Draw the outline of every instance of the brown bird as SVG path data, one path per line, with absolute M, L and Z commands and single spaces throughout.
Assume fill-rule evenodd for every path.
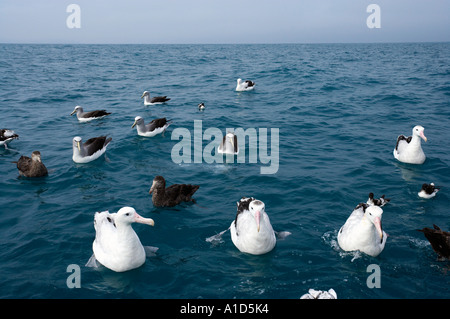
M 30 158 L 26 156 L 21 156 L 18 161 L 12 163 L 17 163 L 17 167 L 19 171 L 20 175 L 27 177 L 40 177 L 48 175 L 47 169 L 41 160 L 41 155 L 39 151 L 34 151 Z
M 156 176 L 153 181 L 149 194 L 152 194 L 152 201 L 154 206 L 159 207 L 172 207 L 177 205 L 183 202 L 190 202 L 188 201 L 196 202 L 192 198 L 193 194 L 197 191 L 200 186 L 199 185 L 183 184 L 174 184 L 166 188 L 165 186 L 166 184 L 165 179 L 161 176 Z
M 417 231 L 423 232 L 426 237 L 430 243 L 434 251 L 441 257 L 445 258 L 450 259 L 450 232 L 443 231 L 437 226 L 433 224 L 434 229 L 429 228 L 417 229 Z

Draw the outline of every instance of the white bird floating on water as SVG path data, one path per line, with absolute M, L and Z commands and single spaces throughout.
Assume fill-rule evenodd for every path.
M 77 117 L 80 122 L 87 122 L 95 119 L 99 119 L 111 114 L 112 113 L 107 112 L 104 110 L 97 110 L 88 112 L 84 112 L 83 108 L 80 106 L 76 106 L 70 115 L 72 115 L 76 113 Z
M 20 136 L 13 131 L 14 130 L 5 129 L 1 129 L 0 132 L 0 146 L 4 146 L 5 149 L 8 149 L 7 144 L 11 142 L 12 140 L 20 138 L 18 137 Z
M 255 82 L 251 81 L 248 80 L 244 81 L 243 80 L 239 78 L 237 81 L 236 91 L 246 91 L 253 90 L 255 86 Z
M 136 127 L 138 134 L 138 135 L 146 137 L 152 137 L 165 131 L 171 123 L 165 118 L 161 118 L 155 119 L 150 122 L 147 124 L 144 123 L 144 119 L 142 117 L 138 116 L 135 119 L 134 124 L 130 127 L 132 128 Z
M 150 94 L 148 91 L 144 91 L 141 97 L 142 98 L 144 98 L 144 105 L 149 105 L 162 104 L 171 99 L 166 97 L 168 96 L 158 96 L 151 98 L 150 99 Z
M 142 266 L 145 262 L 146 256 L 151 256 L 159 249 L 155 247 L 143 246 L 137 235 L 130 224 L 135 223 L 140 223 L 154 226 L 154 221 L 150 218 L 144 218 L 137 214 L 134 208 L 130 207 L 123 207 L 116 213 L 111 214 L 107 211 L 101 212 L 96 212 L 94 218 L 94 227 L 96 232 L 95 239 L 92 246 L 94 253 L 85 266 L 93 267 L 97 267 L 97 261 L 106 267 L 116 272 L 122 272 L 134 269 Z
M 440 187 L 435 185 L 434 183 L 429 183 L 431 184 L 424 183 L 419 193 L 418 192 L 418 196 L 422 198 L 429 199 L 435 196 L 436 194 L 440 189 Z
M 412 136 L 406 137 L 403 135 L 398 136 L 396 146 L 393 152 L 394 157 L 401 162 L 412 164 L 421 164 L 425 162 L 426 157 L 422 149 L 421 144 L 421 139 L 423 139 L 426 143 L 427 139 L 424 134 L 424 127 L 418 125 L 413 128 L 412 132 Z
M 337 295 L 334 289 L 330 289 L 327 291 L 323 291 L 319 290 L 309 289 L 307 294 L 302 295 L 300 298 L 301 299 L 337 299 Z
M 218 148 L 218 153 L 223 154 L 232 154 L 237 155 L 239 152 L 239 148 L 237 139 L 236 135 L 230 132 L 224 136 L 222 141 Z
M 87 163 L 98 159 L 101 155 L 105 153 L 107 147 L 112 139 L 111 137 L 101 136 L 88 139 L 85 143 L 82 143 L 81 137 L 77 136 L 73 138 L 73 156 L 72 158 L 74 162 L 79 163 Z
M 353 211 L 345 223 L 340 229 L 337 237 L 339 246 L 345 251 L 356 251 L 358 250 L 368 255 L 375 257 L 379 255 L 385 247 L 387 236 L 387 234 L 382 230 L 381 221 L 383 210 L 378 206 L 370 206 L 364 203 L 360 203 Z
M 369 197 L 366 203 L 369 205 L 373 205 L 382 207 L 387 204 L 387 203 L 391 200 L 386 198 L 385 197 L 384 193 L 379 199 L 375 198 L 374 199 L 374 195 L 371 191 L 371 193 L 369 193 Z

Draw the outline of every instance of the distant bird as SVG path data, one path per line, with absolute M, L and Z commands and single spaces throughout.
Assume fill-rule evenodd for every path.
M 15 162 L 19 171 L 19 174 L 26 177 L 42 177 L 48 175 L 47 167 L 42 163 L 41 159 L 41 155 L 39 151 L 33 151 L 30 158 L 26 156 L 21 156 L 17 162 Z
M 85 143 L 82 143 L 81 137 L 77 136 L 73 138 L 73 156 L 72 158 L 74 162 L 79 163 L 87 163 L 97 159 L 103 154 L 105 153 L 107 147 L 112 139 L 111 137 L 101 136 L 88 139 Z
M 203 102 L 199 104 L 198 105 L 198 109 L 200 110 L 204 110 L 205 108 L 205 106 Z
M 199 188 L 199 185 L 183 184 L 174 184 L 166 188 L 166 183 L 165 179 L 161 176 L 156 176 L 153 181 L 152 185 L 148 194 L 152 194 L 152 201 L 154 206 L 159 207 L 172 207 L 177 205 L 183 202 L 196 202 L 192 197 Z
M 111 114 L 112 113 L 107 112 L 104 110 L 97 110 L 88 112 L 84 112 L 83 108 L 80 106 L 76 106 L 70 115 L 76 114 L 77 117 L 80 122 L 87 122 L 95 119 L 99 119 Z
M 430 243 L 433 249 L 438 255 L 441 258 L 445 258 L 450 259 L 450 232 L 446 232 L 441 230 L 438 226 L 434 225 L 433 226 L 434 229 L 428 228 L 418 229 L 417 231 L 423 232 L 426 237 Z
M 323 291 L 319 290 L 309 289 L 307 294 L 302 295 L 300 298 L 301 299 L 337 299 L 337 295 L 334 289 L 330 289 L 327 291 Z
M 152 137 L 158 134 L 160 134 L 164 132 L 171 123 L 164 118 L 160 118 L 152 120 L 152 121 L 147 124 L 144 123 L 144 119 L 142 117 L 138 116 L 135 119 L 134 124 L 130 127 L 134 129 L 135 125 L 139 136 Z
M 236 91 L 246 91 L 253 90 L 255 86 L 255 82 L 249 80 L 243 81 L 243 80 L 239 78 L 237 81 Z
M 271 224 L 269 217 L 265 211 L 265 205 L 263 202 L 252 197 L 248 198 L 244 197 L 239 201 L 237 203 L 237 212 L 235 220 L 231 223 L 230 230 L 232 242 L 242 252 L 243 252 L 255 255 L 261 255 L 269 252 L 276 246 L 276 236 Z
M 221 143 L 218 148 L 218 153 L 225 154 L 232 154 L 237 155 L 239 152 L 239 148 L 238 144 L 237 137 L 236 135 L 230 132 L 228 132 L 223 138 L 222 142 Z
M 104 266 L 116 272 L 122 272 L 131 270 L 140 267 L 145 263 L 146 255 L 156 252 L 157 247 L 144 247 L 141 243 L 137 235 L 131 226 L 132 223 L 139 223 L 154 226 L 154 221 L 150 218 L 143 218 L 131 207 L 123 207 L 116 213 L 111 214 L 107 211 L 100 212 L 96 212 L 94 218 L 94 227 L 96 232 L 95 239 L 92 246 L 94 255 L 88 261 L 87 266 L 97 266 L 96 260 Z
M 440 189 L 440 187 L 439 186 L 435 186 L 434 183 L 430 183 L 430 184 L 425 183 L 421 185 L 423 186 L 418 194 L 418 196 L 422 198 L 429 199 L 435 196 L 436 194 Z
M 387 204 L 390 200 L 390 199 L 385 198 L 385 197 L 384 193 L 379 199 L 374 198 L 374 194 L 371 192 L 370 194 L 369 192 L 369 197 L 367 201 L 368 206 L 369 205 L 373 205 L 382 207 Z
M 150 99 L 150 94 L 148 91 L 144 91 L 141 97 L 142 98 L 144 98 L 144 105 L 148 105 L 161 104 L 165 103 L 165 102 L 170 100 L 171 99 L 166 97 L 168 96 L 158 96 L 151 98 Z
M 20 138 L 18 137 L 20 136 L 13 131 L 14 130 L 4 129 L 0 129 L 0 146 L 2 146 L 3 145 L 5 149 L 8 149 L 7 144 L 11 142 L 12 140 Z
M 393 152 L 394 157 L 401 162 L 413 164 L 421 164 L 425 162 L 426 157 L 422 149 L 421 144 L 421 139 L 423 139 L 426 143 L 427 139 L 424 134 L 424 127 L 418 125 L 413 128 L 412 132 L 412 136 L 406 137 L 403 135 L 398 136 L 396 146 Z
M 375 257 L 379 255 L 385 247 L 387 236 L 387 234 L 382 230 L 381 221 L 383 210 L 378 206 L 371 206 L 361 202 L 353 211 L 345 223 L 340 229 L 337 237 L 339 246 L 345 251 L 354 251 L 358 250 L 368 255 Z

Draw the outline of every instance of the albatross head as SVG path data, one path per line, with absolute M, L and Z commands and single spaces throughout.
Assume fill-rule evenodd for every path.
M 83 108 L 80 106 L 76 106 L 70 115 L 72 115 L 76 113 L 80 110 L 82 112 L 83 112 Z
M 135 119 L 134 124 L 130 127 L 133 128 L 135 127 L 133 126 L 139 125 L 143 122 L 143 118 L 139 116 L 136 116 Z
M 253 200 L 249 205 L 249 210 L 255 219 L 257 226 L 257 230 L 259 233 L 260 227 L 260 217 L 265 211 L 265 205 L 262 201 L 258 200 Z
M 124 207 L 119 210 L 114 218 L 114 222 L 117 224 L 124 224 L 129 225 L 133 223 L 139 223 L 146 224 L 154 227 L 154 223 L 153 219 L 149 218 L 145 218 L 141 216 L 136 212 L 134 208 L 130 207 Z
M 367 216 L 369 220 L 373 223 L 380 237 L 381 241 L 383 240 L 383 232 L 382 228 L 381 221 L 383 210 L 378 206 L 369 206 L 365 211 L 365 216 Z
M 144 91 L 141 97 L 141 98 L 145 98 L 143 97 L 148 95 L 149 96 L 150 95 L 148 91 Z
M 414 127 L 413 130 L 412 134 L 417 136 L 421 138 L 426 142 L 427 140 L 426 136 L 424 134 L 424 128 L 422 126 L 418 125 Z
M 81 137 L 77 136 L 73 138 L 73 146 L 74 150 L 76 148 L 79 150 L 77 151 L 81 151 L 81 141 L 82 141 Z

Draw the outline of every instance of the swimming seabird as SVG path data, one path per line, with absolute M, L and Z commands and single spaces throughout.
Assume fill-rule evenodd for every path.
M 429 228 L 418 229 L 417 231 L 423 232 L 425 236 L 430 243 L 434 251 L 437 253 L 440 258 L 445 258 L 450 259 L 450 232 L 446 232 L 441 230 L 437 225 L 433 225 L 433 229 Z
M 307 294 L 302 295 L 300 298 L 301 299 L 337 299 L 337 295 L 335 291 L 332 288 L 327 291 L 323 291 L 319 290 L 309 289 Z
M 199 104 L 198 105 L 198 109 L 200 110 L 204 110 L 205 108 L 205 106 L 203 102 Z
M 271 224 L 269 217 L 265 211 L 265 205 L 263 202 L 252 197 L 248 198 L 244 197 L 239 201 L 237 203 L 237 214 L 230 226 L 231 239 L 235 246 L 242 252 L 243 252 L 255 255 L 261 255 L 269 252 L 276 246 L 276 236 Z
M 96 110 L 88 112 L 84 112 L 83 108 L 80 106 L 76 106 L 70 115 L 76 114 L 77 117 L 80 122 L 85 122 L 90 121 L 95 119 L 99 119 L 111 114 L 105 110 Z
M 14 130 L 6 129 L 1 129 L 0 132 L 0 146 L 2 146 L 3 145 L 5 149 L 8 149 L 7 144 L 11 142 L 12 140 L 20 138 L 18 137 L 20 136 L 13 131 Z
M 169 119 L 169 121 L 165 118 L 161 118 L 155 119 L 150 122 L 147 124 L 144 123 L 144 119 L 142 117 L 138 116 L 135 119 L 134 124 L 130 127 L 134 129 L 135 125 L 139 136 L 152 137 L 158 134 L 160 134 L 164 132 L 171 123 Z
M 387 204 L 390 200 L 390 199 L 385 198 L 385 197 L 384 193 L 379 199 L 374 198 L 374 194 L 371 192 L 370 194 L 369 192 L 369 197 L 366 203 L 369 205 L 373 205 L 382 207 Z
M 413 128 L 412 132 L 412 136 L 406 137 L 403 135 L 398 136 L 396 146 L 393 152 L 394 157 L 401 162 L 413 164 L 421 164 L 425 161 L 426 157 L 422 149 L 421 144 L 421 139 L 423 139 L 426 143 L 427 139 L 424 134 L 424 127 L 418 125 Z
M 104 154 L 108 145 L 112 139 L 111 137 L 101 136 L 88 139 L 85 143 L 82 143 L 81 137 L 77 136 L 73 138 L 73 161 L 77 163 L 87 163 L 97 159 L 103 154 Z
M 144 91 L 141 97 L 142 98 L 144 98 L 144 105 L 149 105 L 160 104 L 165 103 L 165 102 L 170 100 L 171 99 L 166 97 L 168 96 L 158 96 L 151 98 L 150 99 L 150 94 L 148 91 Z
M 33 151 L 30 159 L 28 156 L 21 156 L 18 161 L 13 163 L 17 163 L 17 167 L 19 171 L 20 175 L 27 177 L 40 177 L 48 175 L 47 167 L 42 163 L 41 159 L 41 155 L 39 151 Z
M 426 199 L 429 199 L 435 196 L 436 194 L 440 189 L 440 187 L 435 185 L 434 183 L 430 183 L 430 184 L 425 183 L 421 185 L 423 186 L 418 194 L 418 196 Z
M 228 132 L 223 138 L 222 142 L 221 143 L 218 148 L 218 153 L 225 154 L 232 154 L 237 155 L 239 152 L 239 148 L 238 144 L 237 137 L 234 133 Z
M 183 202 L 196 202 L 192 197 L 199 188 L 199 185 L 183 184 L 174 184 L 166 188 L 165 186 L 166 184 L 165 179 L 161 176 L 156 176 L 153 181 L 152 185 L 148 194 L 152 194 L 152 201 L 154 206 L 159 207 L 172 207 L 177 205 Z
M 156 252 L 157 247 L 144 247 L 132 227 L 131 223 L 139 223 L 154 226 L 154 221 L 150 218 L 145 218 L 136 213 L 135 209 L 131 207 L 123 207 L 116 213 L 111 214 L 107 211 L 100 212 L 96 212 L 94 216 L 94 227 L 96 232 L 95 239 L 92 246 L 94 254 L 88 262 L 87 266 L 96 266 L 95 261 L 97 261 L 106 267 L 116 272 L 122 272 L 134 269 L 143 265 L 149 252 Z
M 255 82 L 251 81 L 248 80 L 244 81 L 243 80 L 239 78 L 237 81 L 236 91 L 246 91 L 253 90 L 255 86 Z
M 345 251 L 354 251 L 358 250 L 368 255 L 375 257 L 379 255 L 385 247 L 387 236 L 387 234 L 382 230 L 381 221 L 383 210 L 378 206 L 371 206 L 361 202 L 353 211 L 345 223 L 340 229 L 337 237 L 339 246 Z

